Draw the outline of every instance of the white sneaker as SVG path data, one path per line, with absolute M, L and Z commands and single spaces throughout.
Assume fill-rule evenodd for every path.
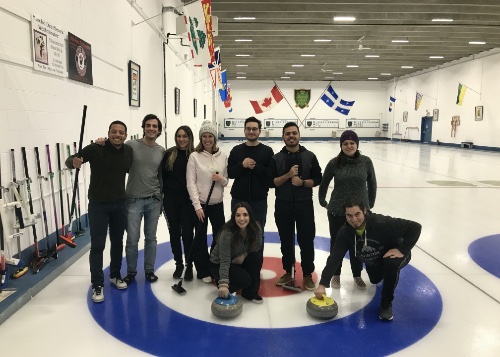
M 97 286 L 93 288 L 93 293 L 92 298 L 93 302 L 98 303 L 103 302 L 104 300 L 103 286 Z
M 212 283 L 212 277 L 208 276 L 206 278 L 205 276 L 202 280 L 203 282 L 208 284 L 211 283 Z
M 116 288 L 121 290 L 122 289 L 127 289 L 128 286 L 126 282 L 119 276 L 118 277 L 112 278 L 110 280 L 111 284 L 115 286 Z

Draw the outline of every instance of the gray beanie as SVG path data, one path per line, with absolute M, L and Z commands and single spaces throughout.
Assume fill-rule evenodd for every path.
M 217 133 L 216 129 L 210 120 L 209 121 L 208 119 L 203 122 L 199 132 L 199 138 L 201 141 L 202 136 L 204 133 L 208 133 L 214 136 L 214 138 L 217 138 Z

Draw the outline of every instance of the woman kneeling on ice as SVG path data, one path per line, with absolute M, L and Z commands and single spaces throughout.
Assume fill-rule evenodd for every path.
M 260 286 L 260 268 L 262 265 L 262 255 L 258 253 L 262 245 L 262 231 L 258 222 L 255 218 L 252 210 L 247 202 L 239 202 L 234 208 L 230 220 L 225 223 L 217 237 L 217 241 L 215 246 L 211 253 L 210 260 L 210 269 L 218 285 L 218 293 L 219 297 L 227 298 L 228 294 L 242 289 L 241 297 L 256 303 L 262 303 L 263 299 L 257 294 Z

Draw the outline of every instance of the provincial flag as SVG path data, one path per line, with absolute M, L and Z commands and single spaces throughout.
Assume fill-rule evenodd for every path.
M 228 87 L 226 75 L 226 70 L 223 70 L 221 73 L 221 87 L 222 88 L 218 89 L 220 97 L 222 102 L 226 101 L 228 92 Z
M 415 105 L 415 110 L 417 111 L 422 101 L 423 96 L 424 95 L 418 92 L 416 92 Z
M 391 96 L 390 95 L 389 111 L 390 112 L 392 112 L 393 108 L 394 105 L 392 104 L 395 103 L 396 99 L 397 98 L 395 98 Z
M 229 109 L 229 112 L 233 112 L 231 111 L 233 110 L 231 105 L 232 99 L 231 90 L 230 92 L 230 87 L 231 86 L 227 85 L 227 91 L 226 100 L 224 100 L 224 106 Z
M 183 9 L 188 35 L 188 37 L 195 66 L 202 67 L 209 63 L 214 62 L 214 49 L 212 29 L 211 4 L 211 0 L 199 0 L 184 6 Z
M 460 83 L 459 82 L 456 104 L 460 106 L 462 105 L 467 87 L 464 85 Z
M 342 99 L 338 100 L 339 98 L 338 94 L 334 90 L 329 84 L 326 91 L 321 98 L 324 103 L 338 112 L 344 115 L 348 115 L 353 106 L 356 101 L 347 101 Z
M 275 85 L 268 96 L 261 100 L 249 100 L 256 114 L 259 114 L 270 110 L 280 102 L 283 98 L 283 96 L 279 89 L 277 85 Z
M 221 64 L 220 47 L 215 47 L 214 50 L 214 61 L 209 63 L 208 64 L 209 72 L 212 79 L 213 84 L 214 88 L 216 88 L 222 84 L 221 73 Z

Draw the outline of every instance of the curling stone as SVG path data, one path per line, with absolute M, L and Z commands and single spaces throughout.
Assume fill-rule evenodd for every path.
M 229 294 L 228 298 L 224 298 L 218 297 L 212 302 L 211 307 L 211 311 L 216 317 L 224 319 L 228 319 L 236 317 L 240 315 L 243 309 L 243 305 L 241 301 L 235 296 Z
M 323 299 L 319 299 L 315 297 L 310 298 L 307 303 L 306 307 L 307 313 L 311 316 L 315 318 L 326 320 L 333 319 L 337 315 L 338 311 L 338 306 L 336 302 L 332 299 L 323 295 Z

